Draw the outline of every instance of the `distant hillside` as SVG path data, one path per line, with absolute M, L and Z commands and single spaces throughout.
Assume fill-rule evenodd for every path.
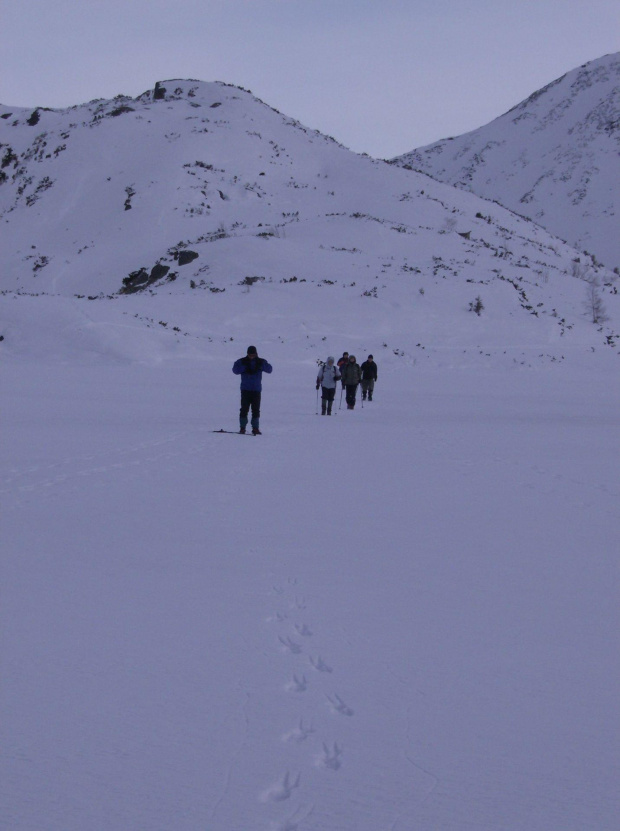
M 544 360 L 562 355 L 571 339 L 582 348 L 616 347 L 619 305 L 614 275 L 532 223 L 500 207 L 419 174 L 347 150 L 332 139 L 308 129 L 257 100 L 250 92 L 226 84 L 170 79 L 134 99 L 121 96 L 61 110 L 0 108 L 0 243 L 3 253 L 0 290 L 6 298 L 56 296 L 45 308 L 58 310 L 62 324 L 50 327 L 50 338 L 85 319 L 90 339 L 114 316 L 115 345 L 129 337 L 128 326 L 117 323 L 132 310 L 135 326 L 164 320 L 172 331 L 209 342 L 233 337 L 252 326 L 268 339 L 293 330 L 304 348 L 326 341 L 331 330 L 379 343 L 413 361 L 439 350 L 457 364 L 466 356 L 500 354 L 508 362 L 524 351 Z M 0 312 L 0 326 L 20 330 L 16 303 L 8 302 Z M 593 314 L 586 297 L 593 284 L 605 314 Z M 100 300 L 95 321 L 87 301 Z M 70 312 L 60 312 L 61 297 L 70 302 Z
M 456 138 L 447 139 L 413 151 L 393 160 L 397 164 L 422 171 L 439 180 L 499 202 L 514 211 L 529 217 L 578 248 L 590 252 L 612 269 L 620 265 L 620 52 L 588 63 L 551 83 L 505 114 L 484 127 Z

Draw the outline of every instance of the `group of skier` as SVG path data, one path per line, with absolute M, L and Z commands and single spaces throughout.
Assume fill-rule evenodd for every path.
M 351 410 L 355 408 L 358 387 L 361 383 L 362 399 L 372 401 L 375 382 L 377 381 L 377 366 L 371 353 L 361 367 L 357 362 L 355 356 L 345 351 L 336 364 L 334 357 L 330 356 L 325 363 L 320 365 L 316 381 L 316 389 L 322 388 L 322 399 L 321 415 L 331 415 L 336 388 L 339 380 L 346 393 L 346 399 L 347 409 Z
M 331 355 L 325 363 L 321 362 L 316 381 L 316 390 L 322 389 L 321 415 L 331 415 L 336 390 L 339 382 L 346 393 L 347 409 L 354 410 L 358 387 L 361 383 L 362 400 L 372 401 L 375 382 L 377 381 L 377 366 L 371 354 L 363 364 L 358 365 L 355 356 L 345 351 L 337 363 Z M 239 416 L 240 434 L 246 433 L 251 410 L 251 429 L 253 435 L 261 435 L 259 424 L 263 372 L 270 374 L 273 368 L 269 362 L 259 357 L 255 346 L 249 346 L 246 356 L 235 361 L 232 370 L 234 374 L 241 376 L 241 404 Z

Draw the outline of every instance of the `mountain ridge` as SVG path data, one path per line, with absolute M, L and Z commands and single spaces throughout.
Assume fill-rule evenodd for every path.
M 620 239 L 617 232 L 618 199 L 620 184 L 620 52 L 587 63 L 554 80 L 488 124 L 460 136 L 439 141 L 393 159 L 392 163 L 424 172 L 438 180 L 500 203 L 519 214 L 528 216 L 551 232 L 583 251 L 587 250 L 611 268 L 620 266 Z
M 411 360 L 445 352 L 448 343 L 453 355 L 476 347 L 480 355 L 536 351 L 554 361 L 561 354 L 559 343 L 615 345 L 617 293 L 613 274 L 539 227 L 506 209 L 415 172 L 347 150 L 334 139 L 307 128 L 234 85 L 174 79 L 161 82 L 134 99 L 123 95 L 57 111 L 0 107 L 0 137 L 3 180 L 0 186 L 0 239 L 6 252 L 0 287 L 4 297 L 54 295 L 75 304 L 97 299 L 117 321 L 119 299 L 145 324 L 174 305 L 174 329 L 206 342 L 231 338 L 257 316 L 244 302 L 248 291 L 262 309 L 262 336 L 273 340 L 283 312 L 299 322 L 302 349 L 328 336 L 325 321 L 325 292 L 338 295 L 331 300 L 350 320 L 351 337 L 362 320 L 365 330 Z M 583 300 L 593 283 L 611 323 L 591 321 Z M 506 332 L 512 332 L 510 350 L 503 349 Z M 332 331 L 343 329 L 336 316 Z M 145 313 L 155 303 L 161 310 Z

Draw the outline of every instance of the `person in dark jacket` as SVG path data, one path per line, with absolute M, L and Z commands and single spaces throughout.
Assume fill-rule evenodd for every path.
M 331 415 L 337 382 L 341 378 L 338 369 L 334 363 L 334 357 L 330 356 L 324 364 L 322 362 L 317 376 L 316 385 L 317 391 L 321 386 L 322 390 L 322 415 Z
M 349 357 L 349 353 L 345 351 L 342 356 L 337 363 L 337 367 L 341 375 L 344 367 L 348 362 Z M 344 380 L 342 380 L 342 388 L 344 389 L 345 385 Z
M 264 359 L 258 357 L 256 346 L 248 346 L 246 357 L 236 360 L 231 371 L 235 374 L 241 376 L 241 405 L 239 417 L 240 421 L 240 433 L 245 433 L 248 421 L 248 415 L 251 407 L 251 425 L 253 435 L 262 435 L 259 427 L 262 384 L 262 376 L 263 372 L 270 374 L 273 367 Z
M 348 409 L 353 410 L 355 406 L 357 388 L 361 380 L 361 371 L 360 367 L 357 363 L 354 355 L 350 355 L 347 364 L 344 365 L 341 371 L 342 380 L 346 390 L 346 400 Z
M 377 366 L 371 353 L 365 362 L 361 366 L 361 377 L 362 399 L 372 401 L 375 381 L 377 381 Z

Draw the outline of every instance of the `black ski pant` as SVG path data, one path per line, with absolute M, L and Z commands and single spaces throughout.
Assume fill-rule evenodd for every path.
M 251 424 L 253 429 L 258 429 L 259 425 L 260 414 L 261 392 L 257 391 L 241 390 L 240 428 L 246 428 L 248 421 L 248 414 L 251 407 Z
M 357 388 L 359 384 L 346 384 L 346 402 L 349 407 L 353 408 L 355 405 Z
M 327 388 L 322 385 L 322 414 L 331 414 L 335 393 L 335 388 Z

